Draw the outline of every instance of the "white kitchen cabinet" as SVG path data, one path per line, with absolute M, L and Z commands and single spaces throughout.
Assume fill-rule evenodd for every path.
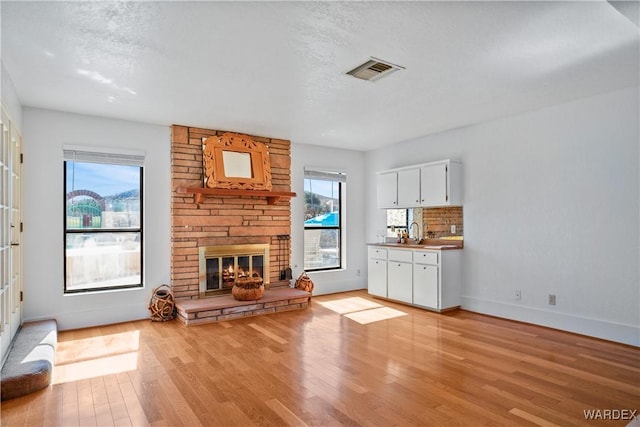
M 380 247 L 369 246 L 368 251 L 368 290 L 369 294 L 382 297 L 387 297 L 387 249 Z
M 462 204 L 461 166 L 460 163 L 447 160 L 440 162 L 435 162 L 430 164 L 426 164 L 420 167 L 420 206 L 424 207 L 447 206 L 452 205 L 454 206 Z
M 412 303 L 413 299 L 413 255 L 411 251 L 391 249 L 388 250 L 387 278 L 387 294 L 388 298 L 408 303 Z
M 438 309 L 439 305 L 439 281 L 438 252 L 430 252 L 434 257 L 436 262 L 428 263 L 432 261 L 431 258 L 423 260 L 419 259 L 424 251 L 416 252 L 416 261 L 413 265 L 413 302 L 414 304 L 434 309 Z
M 389 172 L 387 173 L 381 173 L 377 175 L 377 204 L 378 208 L 398 208 L 398 176 L 397 172 Z
M 410 246 L 400 248 L 377 245 L 369 245 L 368 250 L 368 268 L 369 294 L 437 311 L 443 311 L 461 306 L 462 266 L 462 250 L 415 249 Z
M 380 172 L 377 176 L 377 208 L 404 208 L 450 206 L 462 206 L 462 183 L 461 164 L 450 160 L 437 161 Z
M 413 304 L 440 311 L 461 306 L 461 287 L 462 283 L 461 262 L 462 250 L 414 250 L 413 274 Z
M 420 171 L 419 167 L 414 169 L 409 169 L 398 171 L 397 185 L 398 203 L 398 208 L 408 208 L 415 207 L 420 205 L 420 199 L 421 195 L 420 190 Z

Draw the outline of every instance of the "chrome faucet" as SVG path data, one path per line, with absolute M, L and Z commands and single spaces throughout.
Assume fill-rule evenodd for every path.
M 415 222 L 412 222 L 409 228 L 409 230 L 413 233 L 413 225 L 415 224 L 417 228 L 417 233 L 413 234 L 413 237 L 414 241 L 417 243 L 421 242 L 420 241 L 420 227 L 418 223 L 414 221 Z

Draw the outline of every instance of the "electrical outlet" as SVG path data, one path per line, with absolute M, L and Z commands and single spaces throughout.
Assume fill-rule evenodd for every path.
M 520 299 L 521 301 L 521 292 L 520 290 L 516 290 L 514 296 L 515 300 L 519 301 Z
M 454 224 L 455 225 L 451 225 L 450 228 L 451 233 L 454 234 L 456 233 L 456 225 Z
M 551 305 L 556 305 L 556 295 L 552 294 L 549 294 L 548 297 L 548 304 Z

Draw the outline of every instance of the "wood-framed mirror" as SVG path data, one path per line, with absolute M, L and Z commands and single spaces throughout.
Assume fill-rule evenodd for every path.
M 270 160 L 267 146 L 261 142 L 255 141 L 246 135 L 231 133 L 226 133 L 220 136 L 214 136 L 203 139 L 204 188 L 238 189 L 267 190 L 272 189 Z

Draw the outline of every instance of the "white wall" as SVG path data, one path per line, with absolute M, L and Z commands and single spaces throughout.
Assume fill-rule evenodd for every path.
M 164 283 L 169 283 L 170 245 L 170 129 L 166 127 L 93 117 L 40 109 L 23 108 L 23 128 L 25 161 L 23 174 L 24 208 L 24 321 L 51 318 L 58 320 L 59 329 L 72 329 L 144 318 L 150 316 L 147 307 L 152 288 Z M 146 151 L 144 174 L 144 256 L 145 266 L 144 289 L 77 295 L 63 294 L 63 183 L 63 166 L 62 147 L 66 144 L 101 147 L 119 147 Z
M 22 107 L 12 80 L 1 61 L 0 63 L 0 98 L 1 104 L 10 118 L 13 124 L 17 129 L 22 130 Z
M 640 346 L 640 263 L 639 113 L 638 88 L 631 88 L 544 109 L 538 111 L 420 138 L 366 153 L 366 173 L 367 239 L 373 241 L 376 229 L 383 228 L 385 222 L 384 211 L 375 209 L 375 171 L 445 158 L 461 160 L 463 164 L 464 198 L 463 308 Z M 547 294 L 557 294 L 557 306 L 547 305 Z M 514 290 L 522 290 L 522 301 L 514 301 Z
M 347 175 L 346 193 L 342 196 L 346 198 L 346 226 L 346 262 L 341 270 L 308 273 L 315 285 L 314 294 L 325 294 L 366 288 L 365 278 L 367 265 L 365 252 L 365 211 L 364 192 L 365 188 L 364 177 L 364 153 L 360 152 L 302 144 L 292 144 L 292 164 L 291 169 L 292 191 L 297 193 L 297 197 L 291 199 L 292 213 L 292 231 L 291 235 L 293 278 L 297 278 L 303 271 L 304 246 L 303 241 L 304 217 L 304 166 L 324 168 L 344 171 Z

